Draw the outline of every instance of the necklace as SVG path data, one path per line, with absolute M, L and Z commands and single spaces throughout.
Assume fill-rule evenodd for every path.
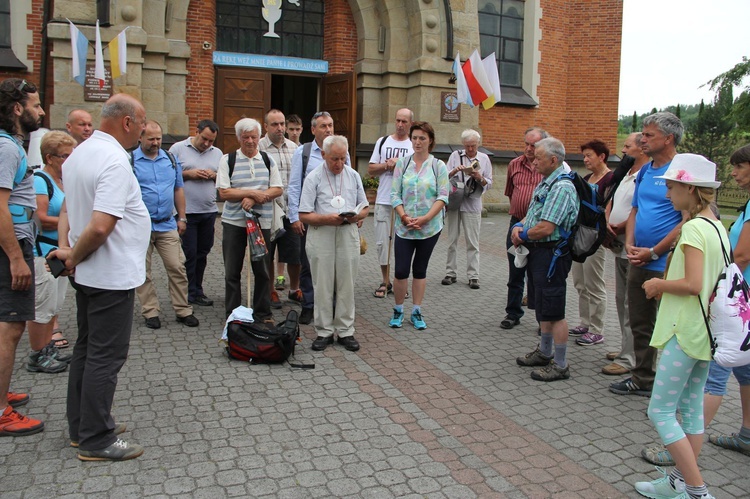
M 342 170 L 339 189 L 337 195 L 334 191 L 335 177 L 333 184 L 328 174 L 328 169 L 324 164 L 326 177 L 331 191 L 332 198 L 330 202 L 331 206 L 335 209 L 340 211 L 344 208 L 345 204 L 344 198 L 341 195 L 343 188 L 343 172 Z

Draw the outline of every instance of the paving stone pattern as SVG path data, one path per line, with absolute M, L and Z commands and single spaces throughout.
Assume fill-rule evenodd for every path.
M 606 388 L 615 379 L 599 373 L 606 353 L 620 346 L 614 298 L 613 256 L 608 255 L 607 275 L 609 299 L 604 346 L 580 347 L 570 341 L 571 380 L 546 383 L 530 380 L 529 369 L 517 366 L 514 358 L 534 349 L 537 325 L 528 314 L 513 331 L 499 329 L 506 298 L 507 262 L 504 244 L 509 217 L 495 214 L 482 220 L 480 290 L 471 290 L 464 275 L 465 255 L 463 240 L 459 244 L 459 281 L 444 287 L 445 241 L 439 242 L 430 264 L 423 310 L 428 330 L 388 328 L 393 298 L 377 299 L 371 295 L 380 280 L 370 217 L 362 230 L 371 248 L 361 259 L 357 290 L 357 333 L 362 349 L 355 354 L 335 345 L 320 354 L 309 349 L 315 334 L 310 326 L 302 326 L 304 339 L 296 360 L 316 363 L 315 370 L 292 370 L 286 365 L 254 365 L 228 360 L 217 342 L 223 327 L 223 274 L 220 223 L 206 278 L 206 292 L 215 302 L 214 307 L 195 307 L 202 326 L 192 329 L 176 322 L 169 304 L 164 270 L 157 258 L 153 268 L 162 306 L 162 330 L 147 329 L 137 307 L 129 358 L 120 376 L 113 413 L 129 427 L 123 438 L 146 446 L 142 458 L 122 463 L 82 463 L 68 444 L 65 416 L 67 374 L 47 375 L 25 371 L 26 336 L 19 347 L 11 389 L 30 392 L 32 399 L 22 412 L 46 421 L 45 432 L 25 438 L 0 438 L 0 494 L 1 498 L 97 497 L 296 497 L 565 498 L 636 497 L 632 483 L 657 477 L 653 467 L 640 459 L 640 449 L 658 438 L 646 416 L 647 398 L 612 395 Z M 707 483 L 717 498 L 748 497 L 750 458 L 706 444 L 699 461 Z M 737 384 L 732 377 L 728 396 L 709 432 L 736 432 L 741 421 Z M 71 342 L 75 338 L 74 299 L 70 292 L 61 321 Z M 570 326 L 577 325 L 577 300 L 571 282 L 567 291 Z M 293 305 L 288 303 L 274 314 L 279 321 Z

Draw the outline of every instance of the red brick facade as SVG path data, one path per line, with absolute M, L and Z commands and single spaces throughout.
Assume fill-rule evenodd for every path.
M 9 78 L 25 78 L 39 86 L 41 61 L 41 54 L 43 18 L 43 3 L 39 1 L 33 1 L 32 6 L 31 13 L 26 15 L 26 29 L 32 32 L 33 42 L 27 46 L 27 55 L 33 66 L 26 71 L 16 71 L 0 70 L 0 81 Z M 49 67 L 47 71 L 51 72 L 53 68 Z M 11 29 L 18 29 L 14 25 Z
M 622 22 L 622 0 L 581 0 L 562 2 L 555 0 L 542 0 L 541 37 L 539 44 L 541 59 L 538 69 L 540 80 L 538 88 L 539 108 L 497 106 L 488 112 L 480 109 L 480 125 L 483 135 L 483 144 L 488 148 L 502 150 L 522 150 L 523 130 L 534 125 L 540 126 L 564 142 L 568 153 L 578 153 L 580 144 L 594 138 L 603 139 L 614 151 L 617 130 Z
M 358 44 L 356 27 L 350 6 L 346 0 L 325 0 L 324 41 L 324 59 L 329 62 L 329 74 L 333 75 L 351 72 L 357 59 Z
M 215 48 L 216 36 L 216 7 L 214 1 L 191 2 L 188 10 L 186 40 L 191 49 L 191 56 L 187 63 L 187 69 L 189 73 L 186 80 L 186 113 L 189 118 L 190 133 L 201 119 L 214 119 L 214 111 L 215 101 L 214 96 L 215 74 L 212 57 L 212 50 L 203 50 L 203 41 L 209 41 Z

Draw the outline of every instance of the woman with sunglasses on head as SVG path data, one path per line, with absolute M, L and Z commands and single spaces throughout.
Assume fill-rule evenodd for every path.
M 712 499 L 703 480 L 697 461 L 703 443 L 704 423 L 703 411 L 704 391 L 712 356 L 710 343 L 702 313 L 702 304 L 708 304 L 716 282 L 725 265 L 723 249 L 730 246 L 726 231 L 713 213 L 712 207 L 720 182 L 716 181 L 716 165 L 701 156 L 693 154 L 677 154 L 663 176 L 655 177 L 666 180 L 668 197 L 676 210 L 690 212 L 690 220 L 684 223 L 668 264 L 665 278 L 652 278 L 642 285 L 648 299 L 661 297 L 659 308 L 650 346 L 662 350 L 656 371 L 656 376 L 647 414 L 675 461 L 675 467 L 670 474 L 653 481 L 635 483 L 635 489 L 639 494 L 651 498 Z M 682 417 L 681 423 L 675 418 L 678 410 Z
M 27 364 L 27 370 L 33 372 L 57 373 L 65 370 L 72 356 L 68 354 L 62 354 L 59 349 L 68 347 L 68 342 L 60 332 L 53 334 L 58 314 L 62 308 L 68 284 L 68 278 L 55 279 L 45 266 L 45 256 L 53 249 L 57 249 L 58 239 L 58 221 L 65 196 L 63 191 L 62 176 L 63 164 L 77 144 L 76 140 L 66 133 L 59 131 L 52 131 L 43 136 L 40 147 L 44 164 L 43 168 L 35 172 L 34 185 L 37 200 L 38 232 L 34 246 L 35 278 L 35 320 L 27 323 L 31 350 Z

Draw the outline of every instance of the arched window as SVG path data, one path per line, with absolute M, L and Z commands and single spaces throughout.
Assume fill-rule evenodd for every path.
M 217 0 L 217 49 L 222 51 L 319 59 L 323 59 L 323 28 L 324 0 Z

